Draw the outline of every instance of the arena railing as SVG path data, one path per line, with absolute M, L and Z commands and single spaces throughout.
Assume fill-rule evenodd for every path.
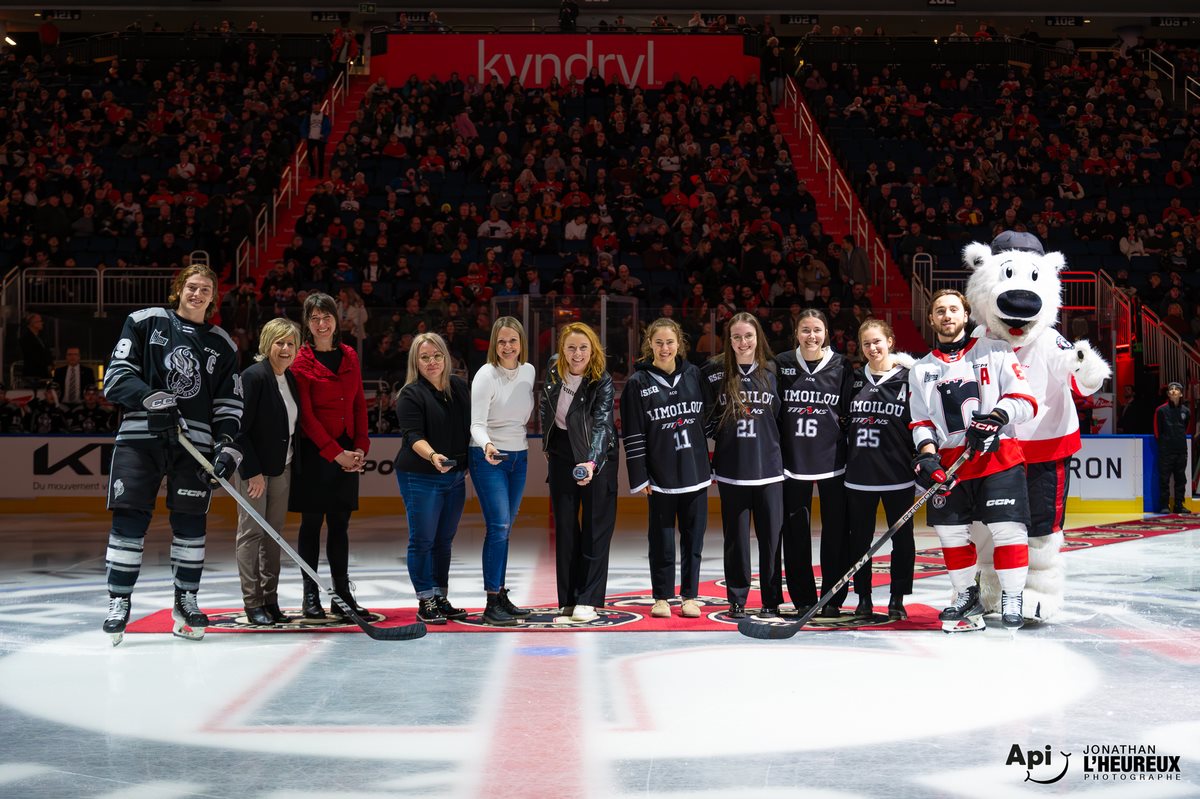
M 1187 387 L 1189 397 L 1193 396 L 1200 383 L 1200 353 L 1190 344 L 1186 342 L 1173 330 L 1165 325 L 1156 313 L 1143 307 L 1139 322 L 1144 362 L 1147 366 L 1158 365 L 1160 384 L 1164 385 L 1175 380 Z
M 1170 90 L 1171 101 L 1175 102 L 1177 89 L 1176 78 L 1177 72 L 1175 64 L 1169 59 L 1151 48 L 1143 49 L 1144 56 L 1144 64 L 1147 71 L 1152 73 L 1157 72 L 1166 77 Z
M 322 34 L 235 34 L 228 37 L 212 32 L 177 32 L 113 31 L 83 38 L 64 41 L 53 50 L 53 58 L 61 65 L 70 55 L 76 63 L 90 64 L 112 58 L 172 62 L 183 60 L 195 60 L 209 64 L 222 58 L 223 50 L 229 41 L 241 43 L 254 42 L 265 52 L 278 50 L 282 58 L 289 61 L 314 57 L 324 57 L 328 51 L 328 38 Z
M 1185 110 L 1190 110 L 1192 103 L 1200 103 L 1200 81 L 1195 77 L 1188 75 L 1185 79 L 1183 90 L 1184 95 L 1183 102 Z
M 932 255 L 927 253 L 919 253 L 913 256 L 912 264 L 913 272 L 911 278 L 911 306 L 912 320 L 919 330 L 926 343 L 932 346 L 934 333 L 928 321 L 929 311 L 933 292 L 928 288 L 928 282 L 931 277 L 934 266 L 934 260 Z
M 891 301 L 888 283 L 888 250 L 880 237 L 875 233 L 865 209 L 834 157 L 826 138 L 817 125 L 805 101 L 793 79 L 789 77 L 785 82 L 783 106 L 785 113 L 790 113 L 803 151 L 807 149 L 807 157 L 814 165 L 818 174 L 827 174 L 826 196 L 833 200 L 833 210 L 835 214 L 845 213 L 847 229 L 867 252 L 872 269 L 872 282 L 881 288 L 885 306 L 889 306 Z

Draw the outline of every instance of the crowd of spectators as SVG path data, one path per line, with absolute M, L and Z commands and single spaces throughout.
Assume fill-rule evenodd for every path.
M 179 267 L 191 249 L 207 249 L 214 265 L 228 268 L 238 243 L 250 232 L 258 208 L 269 200 L 299 137 L 297 118 L 324 94 L 331 70 L 326 56 L 286 62 L 266 39 L 229 33 L 214 63 L 115 60 L 98 65 L 29 56 L 20 62 L 11 51 L 0 63 L 0 268 L 44 269 L 64 267 Z
M 1190 339 L 1200 332 L 1200 228 L 1194 219 L 1200 211 L 1200 106 L 1187 111 L 1172 102 L 1154 75 L 1140 68 L 1140 53 L 1124 58 L 1106 53 L 1095 57 L 1072 56 L 1039 72 L 1017 67 L 977 67 L 928 75 L 929 67 L 884 68 L 868 73 L 836 64 L 808 70 L 802 83 L 812 110 L 834 145 L 902 268 L 909 271 L 914 254 L 928 253 L 954 264 L 965 240 L 988 241 L 1003 228 L 1034 231 L 1049 247 L 1066 253 L 1070 269 L 1110 272 L 1121 286 L 1152 307 Z
M 768 89 L 757 73 L 713 87 L 675 75 L 660 92 L 629 88 L 593 75 L 540 89 L 449 75 L 442 79 L 412 76 L 401 85 L 372 84 L 345 137 L 332 144 L 328 177 L 306 201 L 291 244 L 260 285 L 261 318 L 289 312 L 313 289 L 338 295 L 344 336 L 362 344 L 368 377 L 389 377 L 401 371 L 412 336 L 430 329 L 445 335 L 459 367 L 471 372 L 481 363 L 490 327 L 487 302 L 494 296 L 552 296 L 562 319 L 593 309 L 601 295 L 638 296 L 651 314 L 676 314 L 701 346 L 718 336 L 725 320 L 738 310 L 757 312 L 767 328 L 783 329 L 802 306 L 843 302 L 843 328 L 869 309 L 862 249 L 832 240 L 816 221 L 815 200 L 796 176 L 788 149 L 773 120 Z

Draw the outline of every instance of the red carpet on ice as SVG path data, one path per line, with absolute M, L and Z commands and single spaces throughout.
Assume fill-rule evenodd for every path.
M 678 601 L 672 604 L 672 617 L 663 620 L 649 616 L 654 597 L 647 592 L 609 596 L 596 621 L 578 623 L 556 614 L 557 608 L 536 607 L 520 625 L 506 628 L 485 626 L 480 617 L 483 609 L 472 609 L 467 619 L 429 628 L 430 632 L 611 631 L 634 632 L 695 632 L 736 631 L 737 620 L 729 619 L 723 581 L 709 581 L 700 584 L 701 618 L 687 619 L 680 617 Z M 1065 552 L 1200 529 L 1200 516 L 1167 516 L 1067 530 Z M 210 618 L 208 633 L 244 633 L 360 632 L 358 626 L 335 619 L 313 620 L 298 618 L 286 624 L 257 626 L 247 623 L 243 609 L 204 609 Z M 880 606 L 872 619 L 854 619 L 846 610 L 838 620 L 813 620 L 805 629 L 816 630 L 940 630 L 936 609 L 916 603 L 907 605 L 908 620 L 890 621 Z M 170 609 L 163 609 L 130 623 L 126 632 L 170 634 L 172 626 Z M 416 620 L 416 608 L 372 608 L 371 623 L 383 627 L 409 625 Z M 917 551 L 915 579 L 920 579 L 946 573 L 939 548 Z M 873 560 L 873 586 L 888 585 L 889 557 L 883 556 Z M 760 602 L 755 583 L 750 594 L 748 611 L 752 616 Z M 877 598 L 886 603 L 887 592 L 877 592 Z M 848 601 L 856 601 L 852 592 Z

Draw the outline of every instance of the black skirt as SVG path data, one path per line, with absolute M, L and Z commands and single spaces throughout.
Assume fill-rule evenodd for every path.
M 325 459 L 311 440 L 301 434 L 297 439 L 294 468 L 289 497 L 289 512 L 300 512 L 353 511 L 358 510 L 359 474 L 355 472 L 345 472 L 339 464 Z M 353 444 L 349 437 L 343 436 L 337 440 L 344 449 L 352 449 Z

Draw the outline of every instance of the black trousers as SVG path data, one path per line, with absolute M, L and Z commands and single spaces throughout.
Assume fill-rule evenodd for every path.
M 1070 471 L 1067 467 L 1067 459 L 1046 462 L 1026 464 L 1026 477 L 1030 515 L 1030 525 L 1027 532 L 1030 538 L 1046 536 L 1062 531 L 1065 521 L 1065 508 L 1069 485 Z
M 324 164 L 326 145 L 325 139 L 307 139 L 310 176 L 315 177 L 323 177 L 324 173 Z
M 680 596 L 685 599 L 697 597 L 704 535 L 707 523 L 707 489 L 681 494 L 666 494 L 653 491 L 649 497 L 649 520 L 648 525 L 649 559 L 653 597 L 657 599 L 672 599 L 675 595 L 675 536 L 677 519 L 680 543 Z
M 763 485 L 749 486 L 718 482 L 724 541 L 724 568 L 727 596 L 729 603 L 745 606 L 751 582 L 750 527 L 752 520 L 758 541 L 759 559 L 759 583 L 763 607 L 777 608 L 782 602 L 782 580 L 780 572 L 780 531 L 783 517 L 782 484 L 778 482 Z
M 319 512 L 302 512 L 298 536 L 297 552 L 314 571 L 318 570 L 320 547 L 321 528 L 323 523 L 327 524 L 326 553 L 329 564 L 331 578 L 335 589 L 341 589 L 348 581 L 348 528 L 351 512 L 347 510 Z M 310 580 L 305 574 L 304 582 L 309 584 Z
M 851 564 L 847 560 L 848 538 L 844 476 L 840 475 L 817 481 L 788 479 L 784 481 L 783 498 L 785 516 L 783 528 L 783 551 L 787 589 L 790 599 L 797 609 L 806 608 L 816 603 L 818 597 L 812 565 L 811 518 L 811 506 L 814 486 L 819 486 L 821 509 L 821 539 L 819 555 L 822 577 L 821 596 L 825 595 Z M 848 588 L 840 592 L 842 600 L 846 595 Z
M 1187 456 L 1187 449 L 1164 448 L 1160 447 L 1158 454 L 1160 508 L 1169 508 L 1177 512 L 1184 508 L 1185 489 L 1187 482 L 1186 474 Z M 1174 477 L 1173 503 L 1168 500 L 1172 495 L 1170 484 Z
M 888 491 L 870 492 L 847 488 L 850 546 L 846 569 L 853 565 L 870 547 L 876 532 L 876 511 L 881 500 L 889 529 L 915 502 L 913 487 Z M 913 523 L 911 517 L 891 538 L 892 551 L 890 566 L 890 594 L 901 596 L 911 594 L 915 567 L 915 547 Z M 870 560 L 854 574 L 854 591 L 860 597 L 869 597 L 872 592 L 872 567 Z
M 559 435 L 551 449 L 548 467 L 549 489 L 555 529 L 558 602 L 560 606 L 587 605 L 595 607 L 604 606 L 611 542 L 615 525 L 619 459 L 615 457 L 608 460 L 587 486 L 578 486 L 571 473 L 577 462 L 570 451 L 567 436 Z

